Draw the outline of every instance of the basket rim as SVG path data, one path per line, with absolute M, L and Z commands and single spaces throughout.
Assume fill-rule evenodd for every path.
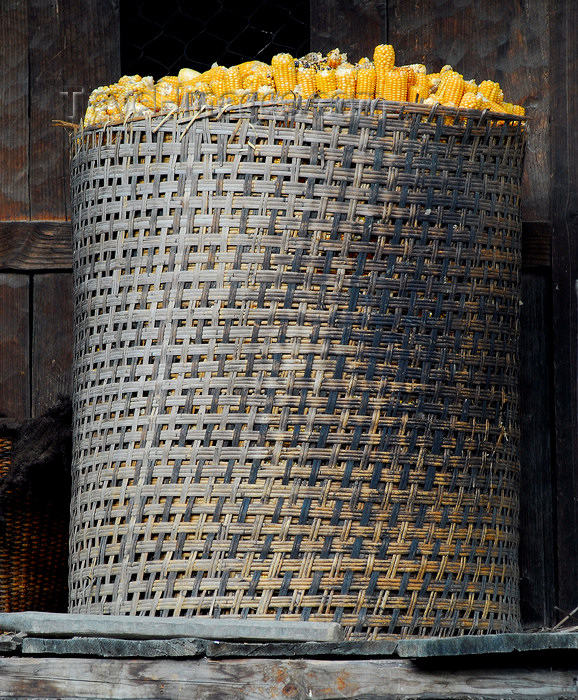
M 85 126 L 82 121 L 78 124 L 67 124 L 75 134 L 94 133 L 113 127 L 124 127 L 134 124 L 151 124 L 156 131 L 172 118 L 178 123 L 187 123 L 202 118 L 219 118 L 226 113 L 242 112 L 257 107 L 265 109 L 290 108 L 296 111 L 322 110 L 340 112 L 350 109 L 366 109 L 370 114 L 384 110 L 400 118 L 407 114 L 421 114 L 431 121 L 437 116 L 455 118 L 478 119 L 480 125 L 493 120 L 497 120 L 523 124 L 531 119 L 528 115 L 520 115 L 483 109 L 453 107 L 436 102 L 429 104 L 406 101 L 391 101 L 379 98 L 330 98 L 310 97 L 305 100 L 296 95 L 287 98 L 265 99 L 248 99 L 240 104 L 227 101 L 225 95 L 217 105 L 208 105 L 203 98 L 197 98 L 189 104 L 145 115 L 134 115 L 97 124 Z

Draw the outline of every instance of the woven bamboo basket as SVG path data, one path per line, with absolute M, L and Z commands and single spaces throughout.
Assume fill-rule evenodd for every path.
M 51 612 L 65 612 L 67 604 L 68 539 L 69 514 L 56 507 L 50 497 L 40 500 L 36 499 L 25 486 L 8 488 L 2 495 L 2 521 L 0 529 L 0 612 L 38 611 Z M 13 439 L 9 436 L 0 435 L 0 484 L 8 477 L 12 464 Z
M 80 130 L 73 139 L 71 168 L 75 251 L 76 332 L 74 382 L 74 460 L 69 611 L 86 613 L 340 621 L 350 639 L 513 632 L 519 628 L 517 400 L 521 177 L 525 142 L 523 118 L 419 105 L 356 101 L 319 101 L 236 105 Z

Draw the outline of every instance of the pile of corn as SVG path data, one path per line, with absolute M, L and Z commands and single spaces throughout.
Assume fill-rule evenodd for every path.
M 504 94 L 498 83 L 490 80 L 477 81 L 466 78 L 446 64 L 439 72 L 428 73 L 424 64 L 396 66 L 394 46 L 383 44 L 375 47 L 371 60 L 365 56 L 355 64 L 348 62 L 346 54 L 335 49 L 327 54 L 311 53 L 297 60 L 288 53 L 277 54 L 269 64 L 256 60 L 229 67 L 215 65 L 203 73 L 183 67 L 176 76 L 166 76 L 155 82 L 152 77 L 124 76 L 115 84 L 97 88 L 90 96 L 84 123 L 87 126 L 185 108 L 201 93 L 208 104 L 240 103 L 252 99 L 280 99 L 297 96 L 303 97 L 380 99 L 404 102 L 438 103 L 447 106 L 471 109 L 485 109 L 524 116 L 524 107 L 504 101 Z

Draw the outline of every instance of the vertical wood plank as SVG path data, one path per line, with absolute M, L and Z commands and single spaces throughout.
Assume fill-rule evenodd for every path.
M 36 165 L 30 171 L 31 215 L 33 219 L 63 220 L 69 217 L 69 202 L 68 137 L 63 129 L 54 125 L 53 121 L 58 119 L 78 123 L 83 115 L 91 90 L 99 85 L 116 81 L 120 75 L 120 31 L 118 2 L 111 0 L 87 0 L 80 4 L 71 0 L 60 0 L 56 4 L 42 0 L 29 0 L 31 32 L 29 38 L 31 103 L 30 108 L 30 148 Z
M 521 335 L 527 340 L 520 347 L 520 458 L 522 469 L 520 496 L 520 545 L 519 552 L 521 613 L 523 625 L 531 630 L 551 626 L 554 622 L 554 610 L 556 594 L 556 570 L 557 566 L 554 513 L 553 473 L 551 436 L 552 426 L 551 315 L 551 290 L 550 269 L 536 269 L 522 274 L 521 291 L 522 304 L 520 317 Z
M 578 232 L 578 174 L 575 169 L 578 158 L 578 143 L 575 131 L 575 120 L 578 108 L 578 93 L 573 78 L 578 67 L 578 49 L 575 39 L 578 34 L 578 5 L 571 0 L 550 0 L 552 42 L 551 61 L 552 116 L 555 127 L 552 132 L 552 218 L 554 230 L 552 244 L 554 369 L 556 474 L 558 550 L 558 606 L 562 615 L 572 612 L 578 605 L 578 477 L 577 352 L 578 334 L 577 330 Z M 576 624 L 575 616 L 569 623 Z
M 28 171 L 29 167 L 28 144 L 29 127 L 28 122 L 28 21 L 27 4 L 16 0 L 7 0 L 2 3 L 0 15 L 0 62 L 4 77 L 0 86 L 0 132 L 2 136 L 0 143 L 0 220 L 29 218 Z
M 33 417 L 41 415 L 53 406 L 60 396 L 70 396 L 72 389 L 73 323 L 73 298 L 71 273 L 54 273 L 52 274 L 36 274 L 33 278 L 32 297 L 33 323 L 31 356 L 32 360 L 31 411 Z
M 418 3 L 408 3 L 403 0 L 388 0 L 388 42 L 394 45 L 398 64 L 424 62 L 430 70 L 438 70 L 445 64 L 450 64 L 467 78 L 496 80 L 501 84 L 507 100 L 522 103 L 531 119 L 524 178 L 523 217 L 526 221 L 548 221 L 549 203 L 549 182 L 545 175 L 549 170 L 549 94 L 547 89 L 549 74 L 549 57 L 548 4 L 538 0 L 516 0 L 510 3 L 499 0 L 451 0 L 441 3 L 435 0 L 422 0 Z
M 312 51 L 328 52 L 336 47 L 347 53 L 351 60 L 355 61 L 371 52 L 374 46 L 384 42 L 387 34 L 386 20 L 387 14 L 386 10 L 387 0 L 310 0 L 310 14 L 311 32 L 310 47 Z
M 29 417 L 30 392 L 29 383 L 29 292 L 30 284 L 28 275 L 5 273 L 0 275 L 0 413 L 8 417 L 21 420 Z
M 45 0 L 28 0 L 30 29 L 28 40 L 30 84 L 30 151 L 33 165 L 29 172 L 31 208 L 31 219 L 63 219 L 65 214 L 68 185 L 67 160 L 66 156 L 67 138 L 63 128 L 54 126 L 54 120 L 63 118 L 62 109 L 66 97 L 62 95 L 66 68 L 62 60 L 63 44 L 60 27 L 62 20 L 59 2 L 52 3 Z

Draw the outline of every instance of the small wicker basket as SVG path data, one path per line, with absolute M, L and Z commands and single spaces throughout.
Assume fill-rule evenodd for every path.
M 73 612 L 173 616 L 226 616 L 341 622 L 351 639 L 508 632 L 519 628 L 518 567 L 517 355 L 520 247 L 520 193 L 525 139 L 523 118 L 418 105 L 357 101 L 313 100 L 306 103 L 258 103 L 195 111 L 78 131 L 74 139 L 71 169 L 75 236 L 76 343 L 74 381 L 75 438 L 69 610 Z

